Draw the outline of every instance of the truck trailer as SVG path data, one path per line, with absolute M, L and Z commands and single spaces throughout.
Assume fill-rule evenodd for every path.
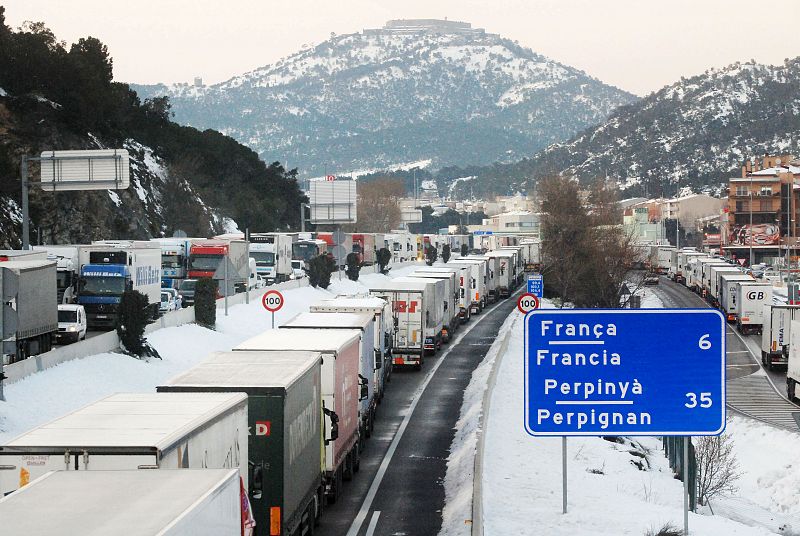
M 185 238 L 172 237 L 170 238 L 156 238 L 150 240 L 160 245 L 161 251 L 161 274 L 162 286 L 166 288 L 179 288 L 181 281 L 187 278 L 187 268 L 191 245 L 193 239 Z
M 287 536 L 311 532 L 322 511 L 323 492 L 322 479 L 322 445 L 321 354 L 317 352 L 287 351 L 258 351 L 238 352 L 213 352 L 208 358 L 189 370 L 171 379 L 157 388 L 158 392 L 207 392 L 246 393 L 248 408 L 248 448 L 249 496 L 256 525 L 256 534 Z
M 35 251 L 45 251 L 48 259 L 56 261 L 56 274 L 57 298 L 59 304 L 64 304 L 75 303 L 77 298 L 77 290 L 80 267 L 78 252 L 80 246 L 76 245 L 45 245 L 41 246 L 32 246 Z
M 195 241 L 191 244 L 188 268 L 188 278 L 193 279 L 208 277 L 214 277 L 218 269 L 224 271 L 226 261 L 230 262 L 227 276 L 228 280 L 227 286 L 223 279 L 218 279 L 218 292 L 220 297 L 229 296 L 245 290 L 249 276 L 249 243 L 243 240 L 233 239 L 204 239 Z
M 750 276 L 743 273 L 722 273 L 718 275 L 718 293 L 719 309 L 725 316 L 727 321 L 732 324 L 736 319 L 736 300 L 737 284 L 740 282 L 749 282 L 756 281 Z
M 250 240 L 250 257 L 256 261 L 256 273 L 264 279 L 268 285 L 288 281 L 293 273 L 291 263 L 293 246 L 297 235 L 292 233 L 254 233 L 249 236 Z
M 800 306 L 792 305 L 785 305 L 765 304 L 763 314 L 761 353 L 762 363 L 769 371 L 776 365 L 786 366 L 788 362 L 789 344 L 791 333 L 791 327 L 794 320 L 800 320 Z
M 102 536 L 113 534 L 132 536 L 243 536 L 252 534 L 252 525 L 245 507 L 247 497 L 242 496 L 238 471 L 231 469 L 189 469 L 183 470 L 146 471 L 137 470 L 50 471 L 28 484 L 23 491 L 0 499 L 0 533 L 10 535 L 45 536 L 58 535 Z
M 292 329 L 274 329 L 265 332 L 242 343 L 233 349 L 234 352 L 271 351 L 306 351 L 317 352 L 322 355 L 321 372 L 321 390 L 323 421 L 323 433 L 322 440 L 324 448 L 323 462 L 325 494 L 329 502 L 335 502 L 341 494 L 342 480 L 351 478 L 360 465 L 359 440 L 359 383 L 361 331 L 356 330 Z
M 706 266 L 703 283 L 703 287 L 705 292 L 705 296 L 708 302 L 711 303 L 713 307 L 718 307 L 719 303 L 719 275 L 723 273 L 739 274 L 744 273 L 738 268 L 728 264 L 722 265 L 714 265 Z
M 247 397 L 242 393 L 127 393 L 114 394 L 31 430 L 0 446 L 0 495 L 12 492 L 49 471 L 210 468 L 237 468 L 247 490 Z
M 773 288 L 771 283 L 756 281 L 738 281 L 736 285 L 736 320 L 737 328 L 741 333 L 746 334 L 755 332 L 761 334 L 764 315 L 764 306 L 772 303 Z
M 499 298 L 508 298 L 516 287 L 515 275 L 513 272 L 513 255 L 506 250 L 496 250 L 487 252 L 484 256 L 498 259 L 498 263 L 495 267 L 495 271 L 497 283 L 497 294 Z
M 49 351 L 52 347 L 53 338 L 58 330 L 58 323 L 56 277 L 56 263 L 50 260 L 12 260 L 0 262 L 0 295 L 2 299 L 0 305 L 4 309 L 0 314 L 0 340 L 2 340 L 2 357 L 0 363 L 8 364 Z
M 135 290 L 144 294 L 149 301 L 151 319 L 156 319 L 159 315 L 161 284 L 161 248 L 157 243 L 145 241 L 126 241 L 110 242 L 98 242 L 78 248 L 81 267 L 78 294 L 78 303 L 84 306 L 89 328 L 113 328 L 119 311 L 119 305 L 123 293 L 127 290 Z
M 430 352 L 434 353 L 440 349 L 443 342 L 443 333 L 445 314 L 445 284 L 442 280 L 406 276 L 393 279 L 392 282 L 398 284 L 407 286 L 407 288 L 422 289 L 430 299 L 426 302 L 432 305 L 429 316 L 426 324 L 433 327 L 429 332 L 426 328 L 426 335 L 425 348 Z M 433 341 L 428 340 L 432 335 Z
M 441 281 L 444 285 L 442 298 L 444 303 L 444 311 L 442 334 L 443 343 L 448 343 L 452 338 L 459 324 L 459 302 L 458 298 L 460 290 L 455 269 L 448 269 L 438 272 L 419 269 L 408 276 L 412 278 L 423 279 L 430 279 Z

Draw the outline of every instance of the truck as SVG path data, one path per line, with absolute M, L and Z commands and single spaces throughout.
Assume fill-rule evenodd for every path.
M 297 235 L 289 233 L 254 233 L 249 235 L 250 241 L 250 257 L 254 259 L 256 264 L 256 271 L 265 281 L 267 285 L 288 281 L 292 274 L 292 249 Z
M 500 249 L 500 251 L 511 251 L 515 254 L 514 259 L 516 287 L 522 284 L 525 276 L 524 271 L 524 251 L 522 246 L 516 245 L 518 246 L 505 246 Z
M 112 471 L 50 471 L 28 484 L 24 493 L 14 493 L 0 500 L 0 516 L 3 534 L 28 535 L 63 535 L 122 534 L 130 536 L 177 536 L 196 535 L 240 536 L 252 534 L 247 512 L 242 506 L 247 498 L 242 496 L 238 471 L 231 469 L 144 471 L 136 470 Z M 25 511 L 36 515 L 24 515 Z
M 717 262 L 717 260 L 706 255 L 695 257 L 689 258 L 687 264 L 686 284 L 687 288 L 697 293 L 700 291 L 702 275 L 702 268 L 701 266 L 703 262 Z
M 359 435 L 359 402 L 360 392 L 358 378 L 360 367 L 360 346 L 361 334 L 360 330 L 280 329 L 266 331 L 236 346 L 233 352 L 272 351 L 308 351 L 321 353 L 321 392 L 324 434 L 320 448 L 324 448 L 322 468 L 324 472 L 323 482 L 325 495 L 329 503 L 335 503 L 341 494 L 342 480 L 351 479 L 360 466 Z
M 309 307 L 309 312 L 350 313 L 367 313 L 373 315 L 374 339 L 376 347 L 374 381 L 376 398 L 379 404 L 384 396 L 386 385 L 390 382 L 392 369 L 391 356 L 392 335 L 394 330 L 393 318 L 390 305 L 387 301 L 376 297 L 339 296 L 334 298 L 317 302 Z
M 786 379 L 786 391 L 788 400 L 794 403 L 798 402 L 797 384 L 800 382 L 800 320 L 792 320 L 790 332 Z
M 725 315 L 727 322 L 731 323 L 736 320 L 736 298 L 737 284 L 740 282 L 751 282 L 755 280 L 752 276 L 742 273 L 721 273 L 718 277 L 718 293 L 719 309 Z
M 705 270 L 703 284 L 706 299 L 714 307 L 718 307 L 719 303 L 718 293 L 719 295 L 719 275 L 723 273 L 744 273 L 738 268 L 729 264 L 723 264 L 721 265 L 714 264 L 705 266 Z
M 690 260 L 699 257 L 703 257 L 707 256 L 703 253 L 692 250 L 688 251 L 681 250 L 677 254 L 677 264 L 674 275 L 672 275 L 672 279 L 676 282 L 688 286 L 687 280 L 690 269 Z
M 789 345 L 791 333 L 791 328 L 793 321 L 800 320 L 800 306 L 794 305 L 786 305 L 764 304 L 761 349 L 761 362 L 769 370 L 778 365 L 786 366 L 788 363 Z
M 187 278 L 187 268 L 192 239 L 186 238 L 171 237 L 173 238 L 155 238 L 150 241 L 158 243 L 161 249 L 161 276 L 162 286 L 168 288 L 179 288 L 182 280 Z
M 323 239 L 299 238 L 292 245 L 292 260 L 297 260 L 303 262 L 303 269 L 307 272 L 309 269 L 309 264 L 312 259 L 324 254 L 328 254 L 328 245 Z
M 249 243 L 243 240 L 233 239 L 201 239 L 191 243 L 188 267 L 188 278 L 195 279 L 214 276 L 218 269 L 224 269 L 225 261 L 229 261 L 228 280 L 227 286 L 224 281 L 218 278 L 218 293 L 220 297 L 229 296 L 245 290 L 249 276 Z
M 659 245 L 655 247 L 655 254 L 652 260 L 652 269 L 660 274 L 666 274 L 669 268 L 670 262 L 671 252 L 676 249 L 674 246 L 664 245 Z
M 11 260 L 0 263 L 0 327 L 0 340 L 2 340 L 2 357 L 0 363 L 10 364 L 51 350 L 54 338 L 58 331 L 58 320 L 56 282 L 56 262 L 46 260 Z
M 374 234 L 366 233 L 354 233 L 349 235 L 351 242 L 351 246 L 350 250 L 358 256 L 359 264 L 363 266 L 369 266 L 374 265 L 376 260 L 375 256 L 376 250 L 376 237 Z
M 453 260 L 447 265 L 470 266 L 470 286 L 471 314 L 478 314 L 482 311 L 488 300 L 486 282 L 488 277 L 487 274 L 488 265 L 487 261 L 473 257 L 466 257 Z M 505 260 L 510 263 L 514 261 L 514 253 L 506 251 L 499 254 L 507 256 Z M 501 259 L 499 263 L 500 271 L 506 270 Z M 512 273 L 510 267 L 506 274 L 510 277 L 516 277 Z M 502 291 L 499 285 L 502 280 L 502 272 L 499 277 L 498 288 L 501 293 Z
M 130 242 L 98 242 L 79 248 L 80 274 L 77 303 L 84 306 L 89 328 L 110 329 L 114 327 L 119 310 L 119 304 L 123 293 L 127 290 L 134 290 L 142 293 L 149 299 L 151 319 L 158 319 L 159 313 L 161 282 L 161 250 L 158 244 L 151 242 L 128 241 Z
M 47 258 L 56 262 L 56 274 L 57 298 L 59 304 L 68 304 L 75 303 L 77 298 L 77 289 L 80 265 L 78 253 L 79 245 L 46 245 L 42 246 L 32 246 L 35 251 L 45 251 Z
M 738 271 L 738 269 L 730 264 L 719 259 L 715 259 L 715 262 L 703 263 L 698 264 L 700 268 L 699 293 L 703 298 L 708 299 L 708 295 L 711 289 L 711 272 L 712 268 L 732 268 Z
M 437 350 L 436 335 L 441 332 L 442 324 L 436 322 L 436 308 L 432 294 L 427 292 L 428 282 L 399 282 L 392 280 L 387 282 L 370 285 L 370 294 L 386 301 L 390 304 L 393 317 L 394 330 L 392 334 L 391 353 L 393 366 L 411 366 L 420 371 L 426 353 L 434 354 Z
M 444 268 L 440 271 L 434 270 L 419 269 L 412 273 L 409 277 L 423 279 L 434 279 L 443 283 L 443 294 L 442 299 L 444 303 L 444 312 L 442 334 L 443 343 L 448 343 L 452 338 L 459 325 L 459 302 L 460 286 L 458 280 L 457 270 Z
M 516 277 L 513 257 L 513 253 L 506 250 L 494 250 L 486 252 L 485 256 L 498 259 L 495 267 L 495 271 L 497 282 L 497 294 L 499 298 L 508 298 L 513 292 L 516 287 Z
M 773 291 L 772 284 L 770 283 L 758 281 L 739 281 L 736 285 L 736 292 L 735 296 L 736 302 L 736 322 L 738 331 L 743 334 L 754 333 L 761 333 L 763 322 L 764 305 L 771 304 Z
M 446 311 L 445 306 L 447 302 L 445 297 L 446 289 L 444 281 L 436 279 L 423 278 L 419 278 L 408 276 L 394 278 L 392 281 L 402 285 L 405 284 L 413 286 L 409 288 L 423 288 L 426 295 L 430 298 L 427 303 L 431 304 L 431 312 L 427 324 L 434 326 L 430 332 L 426 332 L 426 340 L 425 345 L 427 350 L 435 352 L 439 350 L 444 342 L 443 332 L 444 328 Z M 430 347 L 430 342 L 428 339 L 432 333 L 433 339 L 433 348 Z M 419 287 L 420 283 L 425 287 Z
M 248 454 L 247 397 L 244 393 L 118 393 L 106 397 L 31 430 L 0 446 L 0 496 L 12 492 L 49 471 L 65 470 L 69 471 L 100 470 L 226 468 L 238 469 L 246 490 L 248 482 L 247 465 Z
M 374 319 L 374 315 L 369 313 L 317 313 L 307 312 L 300 313 L 280 327 L 284 329 L 360 330 L 361 334 L 360 347 L 360 371 L 358 375 L 359 390 L 359 416 L 360 422 L 359 434 L 362 441 L 371 436 L 374 424 L 377 405 L 375 378 L 375 370 L 383 365 L 383 359 L 378 354 L 380 348 L 376 348 Z
M 525 239 L 520 242 L 520 244 L 525 250 L 525 271 L 530 272 L 539 272 L 541 269 L 541 242 L 539 241 L 529 239 Z
M 247 445 L 249 485 L 248 492 L 256 525 L 256 535 L 291 535 L 311 532 L 322 511 L 324 489 L 322 485 L 322 444 L 321 353 L 309 351 L 228 351 L 213 353 L 200 363 L 156 388 L 158 392 L 201 393 L 205 392 L 246 393 L 249 435 Z
M 464 259 L 476 259 L 486 262 L 486 283 L 485 294 L 487 303 L 495 303 L 499 298 L 499 269 L 501 262 L 501 257 L 496 256 L 478 255 L 469 255 Z

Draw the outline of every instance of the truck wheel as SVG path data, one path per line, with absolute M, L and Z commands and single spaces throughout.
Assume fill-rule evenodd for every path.
M 787 397 L 791 403 L 795 403 L 795 398 L 796 384 L 794 380 L 790 378 L 787 378 Z
M 766 352 L 762 350 L 761 353 L 761 363 L 766 366 Z
M 358 448 L 357 444 L 351 452 L 347 454 L 344 464 L 344 468 L 342 472 L 342 480 L 347 481 L 352 480 L 354 472 L 353 470 L 354 460 L 353 462 L 354 453 Z
M 355 473 L 359 472 L 360 468 L 360 453 L 356 452 L 354 455 L 353 472 L 354 473 Z
M 770 354 L 766 359 L 766 366 L 767 370 L 771 371 L 773 368 L 772 360 L 772 356 Z

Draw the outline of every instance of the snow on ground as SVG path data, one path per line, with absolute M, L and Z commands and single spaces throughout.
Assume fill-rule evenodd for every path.
M 271 327 L 271 318 L 256 298 L 249 303 L 230 307 L 227 318 L 222 307 L 217 310 L 216 330 L 211 330 L 192 324 L 158 330 L 146 337 L 164 359 L 145 361 L 117 353 L 104 353 L 64 363 L 5 386 L 6 402 L 0 402 L 0 445 L 28 430 L 101 398 L 117 392 L 152 392 L 157 385 L 190 368 L 214 351 L 225 351 Z M 334 275 L 330 287 L 326 290 L 304 287 L 283 291 L 286 300 L 284 307 L 275 314 L 275 325 L 279 326 L 301 312 L 305 312 L 312 303 L 341 294 L 360 294 L 368 292 L 367 284 L 390 279 L 382 274 L 364 274 L 358 283 Z M 411 265 L 390 271 L 391 277 L 406 275 L 418 267 Z

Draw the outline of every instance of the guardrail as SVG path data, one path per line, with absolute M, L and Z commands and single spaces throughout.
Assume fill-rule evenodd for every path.
M 9 384 L 67 361 L 78 359 L 101 353 L 111 352 L 118 349 L 121 343 L 115 331 L 110 331 L 78 342 L 56 348 L 48 352 L 41 354 L 4 366 L 2 370 L 6 377 L 3 383 Z M 163 328 L 180 326 L 195 321 L 195 310 L 193 306 L 167 313 L 152 323 L 147 325 L 145 329 L 145 335 Z M 250 300 L 260 300 L 264 293 L 270 290 L 288 290 L 308 286 L 308 277 L 298 280 L 292 280 L 249 291 Z M 240 293 L 228 298 L 228 307 L 245 303 L 245 293 Z M 377 266 L 361 268 L 363 273 L 377 273 Z M 224 297 L 217 301 L 217 309 L 224 308 Z M 397 268 L 413 264 L 415 262 L 394 263 Z

